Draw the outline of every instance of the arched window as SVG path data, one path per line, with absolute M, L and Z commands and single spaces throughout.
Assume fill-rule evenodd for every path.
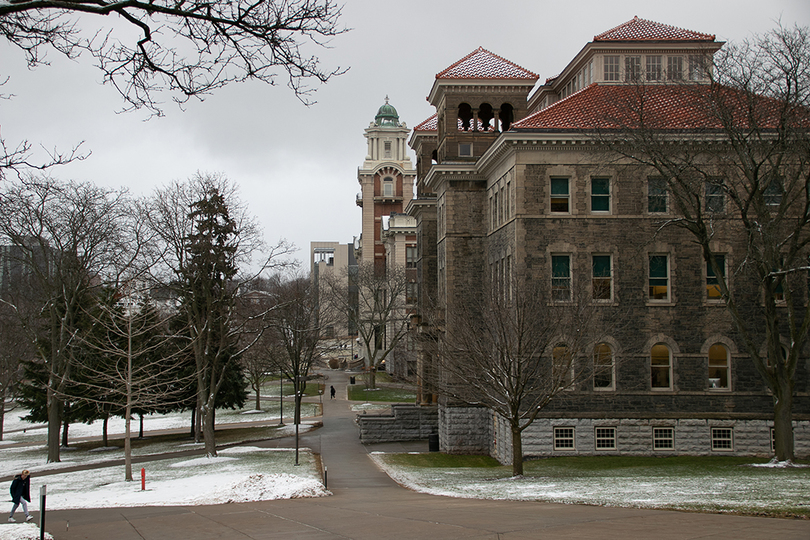
M 606 343 L 600 343 L 594 348 L 593 357 L 594 366 L 593 367 L 593 379 L 594 389 L 601 390 L 612 390 L 615 386 L 615 379 L 613 355 L 611 347 Z
M 514 113 L 513 108 L 509 103 L 505 103 L 501 105 L 499 115 L 501 126 L 501 131 L 505 132 L 509 130 L 514 119 Z
M 670 350 L 665 344 L 660 343 L 653 346 L 651 350 L 651 389 L 672 389 L 672 362 Z
M 723 345 L 718 343 L 711 346 L 709 350 L 708 367 L 708 381 L 710 389 L 730 389 L 729 354 L 727 348 Z
M 490 131 L 495 129 L 494 125 L 491 123 L 494 118 L 493 110 L 492 106 L 487 103 L 480 104 L 478 117 L 480 121 L 482 131 Z
M 552 376 L 554 381 L 554 385 L 562 389 L 566 389 L 572 386 L 573 380 L 573 361 L 570 350 L 565 343 L 559 343 L 553 347 L 552 358 Z
M 471 128 L 471 121 L 473 117 L 472 110 L 471 106 L 466 103 L 460 103 L 458 110 L 458 117 L 461 122 L 460 128 L 464 131 L 469 131 Z

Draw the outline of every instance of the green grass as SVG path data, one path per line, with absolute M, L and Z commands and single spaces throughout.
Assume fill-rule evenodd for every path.
M 479 455 L 454 455 L 435 452 L 430 453 L 412 454 L 391 454 L 386 456 L 386 461 L 392 464 L 414 467 L 431 468 L 463 468 L 467 467 L 478 468 L 498 468 L 502 467 L 497 460 L 489 456 Z
M 387 402 L 403 402 L 407 403 L 414 402 L 416 398 L 416 394 L 412 390 L 386 387 L 379 387 L 375 389 L 367 389 L 364 384 L 348 385 L 348 398 L 350 401 Z

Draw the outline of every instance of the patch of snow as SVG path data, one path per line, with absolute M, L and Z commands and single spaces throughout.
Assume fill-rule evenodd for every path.
M 40 534 L 39 525 L 32 523 L 10 523 L 6 524 L 0 524 L 0 540 L 40 540 Z M 53 536 L 46 532 L 45 533 L 44 538 L 48 540 L 53 540 Z

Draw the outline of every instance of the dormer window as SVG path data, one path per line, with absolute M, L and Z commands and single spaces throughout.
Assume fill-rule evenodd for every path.
M 603 75 L 605 81 L 620 81 L 619 62 L 619 56 L 604 56 L 604 71 Z
M 625 82 L 635 82 L 639 81 L 641 74 L 641 56 L 625 56 Z
M 679 81 L 683 80 L 683 56 L 669 56 L 667 63 L 667 79 L 671 81 Z
M 648 55 L 646 58 L 646 68 L 645 73 L 647 81 L 657 81 L 662 79 L 662 57 L 658 55 Z

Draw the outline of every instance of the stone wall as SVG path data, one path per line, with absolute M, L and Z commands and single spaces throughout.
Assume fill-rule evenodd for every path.
M 405 404 L 396 404 L 391 406 L 391 413 L 378 415 L 366 414 L 358 415 L 356 421 L 359 427 L 361 441 L 365 443 L 392 442 L 401 441 L 424 440 L 431 434 L 438 433 L 438 414 L 436 406 L 421 406 Z
M 773 422 L 765 420 L 669 419 L 586 418 L 540 418 L 523 432 L 523 456 L 610 455 L 639 455 L 654 456 L 681 455 L 727 455 L 772 457 L 770 432 Z M 492 454 L 500 463 L 511 464 L 511 435 L 508 424 L 500 418 L 495 424 L 496 434 Z M 795 455 L 799 458 L 810 457 L 810 421 L 794 421 Z M 732 448 L 728 450 L 712 450 L 711 428 L 729 428 L 733 430 Z M 616 449 L 596 449 L 595 432 L 596 427 L 616 427 Z M 666 427 L 674 429 L 674 449 L 653 449 L 653 428 Z M 562 450 L 554 448 L 554 427 L 574 428 L 575 438 L 574 448 Z
M 454 407 L 440 406 L 439 411 L 439 440 L 441 452 L 452 454 L 489 454 L 492 441 L 492 413 L 484 407 Z

